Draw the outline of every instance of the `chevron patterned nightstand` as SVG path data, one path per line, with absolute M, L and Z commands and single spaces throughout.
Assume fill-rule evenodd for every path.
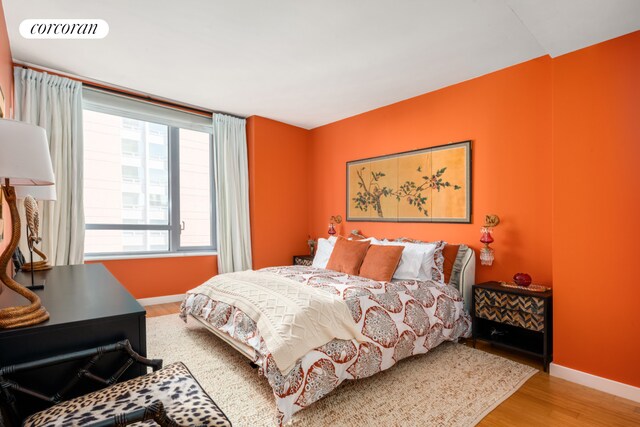
M 536 292 L 502 286 L 497 282 L 486 282 L 473 286 L 472 316 L 473 320 L 473 330 L 472 334 L 474 345 L 476 340 L 484 340 L 498 346 L 519 351 L 542 359 L 545 372 L 548 370 L 548 366 L 552 359 L 552 291 Z
M 313 262 L 313 257 L 309 255 L 295 255 L 293 258 L 293 265 L 307 266 L 311 266 Z

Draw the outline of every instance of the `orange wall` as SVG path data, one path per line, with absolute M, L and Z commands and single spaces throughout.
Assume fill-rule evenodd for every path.
M 536 282 L 550 284 L 552 275 L 551 266 L 551 70 L 549 57 L 542 57 L 531 61 L 312 130 L 310 228 L 315 236 L 326 236 L 329 215 L 340 214 L 346 218 L 346 188 L 345 165 L 347 161 L 417 149 L 464 140 L 473 140 L 472 157 L 473 178 L 472 183 L 473 215 L 471 224 L 388 223 L 354 222 L 341 225 L 341 233 L 348 233 L 353 229 L 360 229 L 364 234 L 379 237 L 409 237 L 429 240 L 442 239 L 452 242 L 469 244 L 477 250 L 483 245 L 478 241 L 485 214 L 495 213 L 501 217 L 501 223 L 495 230 L 495 261 L 492 267 L 478 266 L 477 280 L 510 279 L 517 271 L 529 272 Z
M 638 249 L 640 227 L 640 31 L 587 48 L 554 59 L 553 134 L 554 189 L 553 206 L 553 254 L 555 363 L 640 387 L 640 350 L 638 308 L 640 301 L 640 284 L 637 279 Z
M 312 130 L 309 226 L 314 235 L 325 236 L 329 215 L 345 214 L 345 165 L 346 161 L 473 139 L 473 225 L 427 224 L 398 224 L 355 222 L 344 224 L 338 229 L 343 234 L 357 228 L 365 234 L 383 237 L 403 236 L 470 243 L 478 250 L 479 227 L 486 213 L 497 213 L 503 221 L 495 230 L 496 261 L 492 267 L 478 267 L 477 280 L 508 279 L 517 271 L 530 271 L 535 281 L 554 285 L 554 363 L 635 386 L 640 386 L 638 323 L 636 313 L 640 290 L 632 275 L 640 226 L 640 178 L 637 164 L 640 157 L 640 83 L 640 31 L 553 59 L 544 57 Z
M 144 298 L 168 295 L 181 294 L 201 284 L 210 278 L 217 274 L 217 256 L 189 256 L 185 257 L 175 257 L 87 262 L 88 263 L 101 263 L 132 293 L 135 298 Z
M 290 265 L 293 255 L 308 254 L 307 238 L 308 233 L 309 177 L 308 163 L 309 149 L 309 131 L 257 116 L 248 118 L 247 126 L 250 181 L 250 208 L 253 264 L 254 269 L 278 265 Z

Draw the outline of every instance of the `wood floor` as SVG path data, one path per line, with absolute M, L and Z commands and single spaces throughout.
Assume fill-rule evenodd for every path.
M 640 426 L 640 404 L 566 381 L 549 375 L 540 371 L 524 384 L 520 389 L 482 420 L 478 426 L 484 427 L 493 426 L 503 426 L 507 427 L 520 426 Z M 479 344 L 477 348 L 497 354 L 540 369 L 539 363 L 534 360 L 497 349 L 486 344 Z M 148 317 L 172 314 L 179 312 L 179 302 L 146 307 Z

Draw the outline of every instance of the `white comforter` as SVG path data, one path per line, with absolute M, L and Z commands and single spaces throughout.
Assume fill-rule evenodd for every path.
M 204 295 L 214 300 L 222 302 L 238 308 L 256 323 L 276 365 L 283 374 L 287 374 L 300 358 L 312 350 L 335 339 L 347 340 L 366 341 L 352 317 L 349 308 L 343 299 L 321 290 L 271 272 L 261 271 L 245 271 L 216 276 L 188 293 Z

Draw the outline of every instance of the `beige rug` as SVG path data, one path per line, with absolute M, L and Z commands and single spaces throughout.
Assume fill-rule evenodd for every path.
M 339 388 L 311 406 L 294 415 L 292 425 L 317 427 L 332 426 L 474 426 L 489 412 L 512 394 L 537 371 L 533 368 L 459 344 L 444 343 L 429 353 L 406 359 L 390 369 L 363 380 L 345 382 Z M 175 314 L 147 319 L 148 356 L 154 358 L 162 358 L 166 364 L 177 361 L 183 361 L 236 427 L 274 426 L 275 401 L 267 380 L 250 367 L 247 359 L 193 320 L 185 325 Z

